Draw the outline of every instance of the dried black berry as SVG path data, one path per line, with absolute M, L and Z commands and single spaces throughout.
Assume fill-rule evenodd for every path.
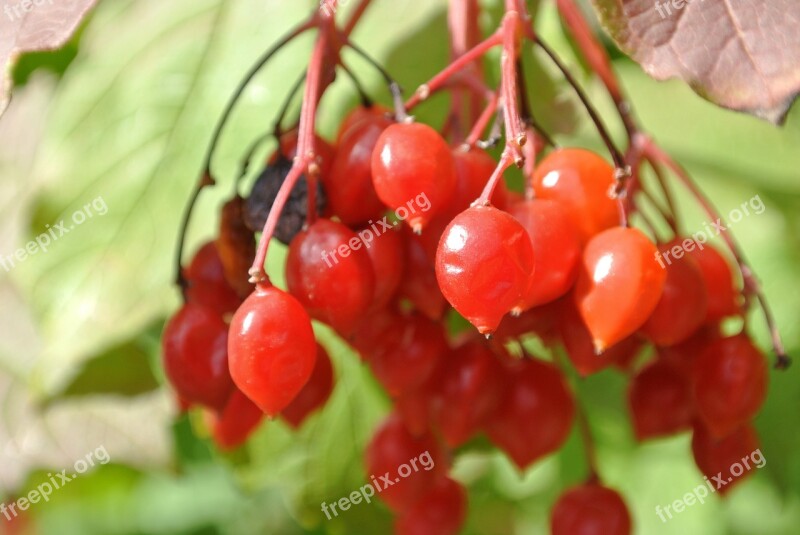
M 275 163 L 267 166 L 255 183 L 249 196 L 246 200 L 244 218 L 246 226 L 255 232 L 261 232 L 280 188 L 291 168 L 292 162 L 285 158 L 279 158 Z M 306 219 L 308 186 L 305 175 L 302 175 L 291 192 L 276 229 L 274 237 L 284 244 L 289 244 L 294 236 L 301 230 Z M 324 209 L 326 204 L 326 198 L 319 180 L 316 198 L 317 212 L 321 213 Z

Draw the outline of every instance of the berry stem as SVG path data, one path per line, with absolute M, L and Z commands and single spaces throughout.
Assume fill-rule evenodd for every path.
M 580 9 L 573 0 L 557 0 L 557 7 L 566 26 L 572 34 L 585 59 L 591 68 L 598 76 L 606 88 L 609 95 L 616 107 L 630 139 L 632 139 L 638 130 L 632 115 L 630 106 L 612 68 L 610 59 L 604 48 L 591 29 Z
M 600 116 L 577 81 L 569 70 L 554 51 L 537 36 L 535 42 L 545 53 L 564 76 L 568 83 L 573 89 L 589 115 L 611 156 L 617 170 L 618 181 L 623 180 L 630 172 L 624 157 L 614 143 Z
M 572 391 L 575 398 L 575 417 L 579 432 L 583 443 L 586 460 L 589 473 L 587 479 L 587 483 L 594 483 L 599 481 L 598 465 L 596 451 L 596 447 L 589 423 L 585 408 L 579 395 L 580 391 L 579 386 L 580 381 L 573 378 L 571 381 Z M 563 353 L 557 351 L 555 354 L 555 360 L 565 377 L 571 377 L 571 366 Z
M 466 145 L 473 146 L 479 141 L 482 134 L 488 126 L 491 120 L 497 112 L 499 101 L 499 95 L 495 92 L 493 92 L 485 108 L 478 118 L 473 127 L 465 142 Z
M 496 187 L 498 182 L 502 179 L 503 174 L 515 161 L 516 157 L 508 147 L 506 147 L 502 154 L 498 165 L 493 173 L 479 198 L 471 206 L 485 206 L 490 204 L 490 200 Z
M 789 367 L 791 360 L 787 354 L 773 314 L 764 294 L 760 283 L 747 262 L 739 245 L 728 229 L 724 228 L 720 234 L 738 264 L 744 283 L 743 292 L 745 296 L 755 296 L 761 306 L 770 334 L 774 351 L 776 356 L 775 369 L 784 370 Z M 724 221 L 708 199 L 690 177 L 687 171 L 647 136 L 641 134 L 636 136 L 635 143 L 645 155 L 655 162 L 663 164 L 670 169 L 673 173 L 692 194 L 708 216 L 714 221 Z
M 361 19 L 372 0 L 360 0 L 344 27 L 342 31 L 343 40 L 348 39 Z
M 183 272 L 183 253 L 189 224 L 196 204 L 201 192 L 205 187 L 214 185 L 215 181 L 211 169 L 213 155 L 222 133 L 233 109 L 246 88 L 258 72 L 286 45 L 296 37 L 315 26 L 316 22 L 316 14 L 303 23 L 291 30 L 261 56 L 256 63 L 252 66 L 229 99 L 221 117 L 214 129 L 204 161 L 201 175 L 185 209 L 180 228 L 176 259 L 175 280 L 185 297 L 185 292 L 187 284 Z
M 319 171 L 316 160 L 314 130 L 317 107 L 323 90 L 323 72 L 325 65 L 326 56 L 330 49 L 330 35 L 335 28 L 332 23 L 337 0 L 328 0 L 319 11 L 319 32 L 312 53 L 307 71 L 306 84 L 299 123 L 297 153 L 293 165 L 283 183 L 270 210 L 261 235 L 253 264 L 249 271 L 251 282 L 267 288 L 270 284 L 264 267 L 270 242 L 284 207 L 294 186 L 305 171 L 307 175 L 309 196 L 310 201 L 314 196 L 312 192 L 316 189 L 316 178 Z M 309 213 L 313 212 L 309 206 Z
M 433 93 L 441 89 L 450 78 L 470 64 L 482 57 L 490 49 L 502 43 L 502 33 L 498 31 L 488 38 L 455 60 L 442 71 L 436 75 L 428 82 L 420 86 L 415 93 L 406 103 L 405 108 L 409 110 L 428 98 Z
M 344 44 L 359 55 L 381 74 L 387 84 L 392 97 L 396 120 L 400 122 L 406 121 L 408 118 L 406 106 L 404 104 L 402 94 L 402 90 L 400 86 L 380 63 L 373 58 L 365 51 L 351 41 L 347 40 Z

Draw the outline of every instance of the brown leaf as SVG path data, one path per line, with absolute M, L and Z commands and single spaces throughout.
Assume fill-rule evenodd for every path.
M 10 75 L 11 64 L 19 54 L 26 52 L 57 49 L 68 40 L 87 12 L 95 5 L 96 0 L 0 0 L 2 12 L 0 16 L 0 96 L 0 115 L 7 106 L 11 80 Z
M 681 78 L 703 97 L 724 107 L 753 114 L 775 123 L 781 123 L 800 90 L 800 3 L 796 0 L 592 0 L 604 25 L 621 48 L 643 66 L 647 73 L 660 80 L 676 77 Z

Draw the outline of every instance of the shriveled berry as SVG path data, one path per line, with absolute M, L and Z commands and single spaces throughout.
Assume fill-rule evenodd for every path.
M 292 160 L 280 156 L 274 163 L 269 163 L 256 181 L 246 201 L 244 219 L 248 228 L 254 232 L 261 232 L 280 189 L 292 166 Z M 308 204 L 308 184 L 305 176 L 302 176 L 292 189 L 277 226 L 274 235 L 275 239 L 288 245 L 305 224 Z M 326 197 L 322 185 L 319 180 L 315 199 L 317 211 L 321 213 L 326 209 Z

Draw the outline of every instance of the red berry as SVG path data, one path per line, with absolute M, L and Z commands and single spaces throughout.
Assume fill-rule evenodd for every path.
M 378 380 L 391 396 L 397 396 L 422 384 L 429 376 L 448 350 L 445 334 L 441 325 L 419 315 L 404 316 L 396 315 L 395 320 L 384 333 L 385 342 L 379 350 L 373 352 L 369 357 L 370 368 Z
M 433 412 L 434 419 L 447 445 L 454 448 L 461 445 L 474 436 L 488 420 L 498 405 L 504 388 L 503 382 L 505 378 L 501 364 L 490 350 L 481 341 L 470 341 L 451 352 L 443 362 L 436 376 L 436 391 Z
M 167 377 L 181 398 L 191 403 L 201 404 L 213 409 L 221 410 L 225 405 L 233 389 L 233 384 L 228 369 L 228 328 L 217 312 L 211 309 L 197 304 L 187 302 L 167 324 L 162 338 L 164 367 Z
M 601 233 L 593 238 L 587 245 L 583 255 L 582 270 L 579 275 L 575 291 L 575 299 L 582 317 L 592 335 L 595 349 L 599 353 L 634 333 L 644 324 L 655 308 L 662 294 L 667 273 L 656 260 L 657 247 L 638 229 L 617 227 Z
M 221 315 L 233 313 L 241 303 L 241 299 L 227 282 L 223 265 L 215 243 L 210 241 L 201 247 L 195 255 L 185 273 L 187 284 L 186 297 L 188 302 L 209 307 Z
M 536 260 L 536 272 L 526 293 L 523 308 L 526 309 L 550 302 L 567 293 L 573 285 L 578 274 L 582 248 L 578 232 L 563 205 L 554 201 L 535 199 L 513 205 L 509 211 L 524 227 L 531 239 L 534 256 Z
M 430 205 L 427 210 L 420 206 L 414 206 L 416 212 L 407 214 L 406 221 L 413 230 L 419 231 L 431 220 L 436 213 L 444 209 L 455 188 L 456 177 L 455 166 L 450 149 L 444 139 L 431 127 L 418 123 L 390 125 L 379 137 L 372 155 L 372 174 L 374 186 L 379 198 L 388 206 L 400 215 L 400 209 L 410 212 L 409 203 L 413 204 L 422 195 Z
M 753 470 L 763 465 L 765 461 L 760 449 L 759 439 L 756 431 L 753 426 L 748 423 L 734 430 L 722 438 L 717 438 L 701 425 L 695 426 L 692 441 L 692 451 L 696 464 L 700 470 L 708 479 L 708 483 L 718 492 L 724 495 Z
M 766 360 L 762 354 L 745 335 L 741 335 L 715 340 L 704 350 L 694 368 L 693 392 L 697 411 L 707 428 L 718 437 L 726 435 L 751 419 L 756 415 L 765 400 L 768 381 L 768 373 Z
M 449 478 L 442 478 L 426 491 L 407 509 L 401 512 L 396 521 L 394 533 L 398 535 L 457 535 L 465 521 L 467 512 L 467 494 L 465 489 L 457 482 Z
M 486 430 L 492 442 L 508 454 L 520 469 L 524 469 L 538 459 L 555 451 L 562 446 L 568 437 L 572 426 L 575 410 L 574 402 L 561 373 L 554 365 L 534 359 L 530 359 L 515 364 L 507 371 L 505 380 L 506 388 L 494 415 L 486 425 Z
M 522 225 L 509 214 L 488 206 L 477 206 L 464 211 L 453 220 L 443 234 L 436 256 L 436 273 L 438 282 L 443 294 L 455 309 L 474 325 L 483 334 L 493 333 L 504 315 L 514 308 L 521 307 L 534 270 L 534 262 L 531 241 Z
M 287 407 L 309 380 L 315 364 L 317 349 L 310 319 L 302 305 L 291 295 L 274 287 L 264 288 L 258 287 L 245 301 L 234 315 L 230 327 L 230 337 L 228 346 L 230 373 L 239 389 L 262 409 L 268 416 L 273 417 Z
M 323 180 L 331 213 L 339 217 L 342 222 L 349 226 L 363 225 L 372 220 L 378 220 L 387 209 L 378 197 L 372 182 L 371 160 L 373 150 L 382 131 L 394 123 L 390 119 L 382 115 L 371 115 L 362 118 L 356 124 L 346 131 L 341 139 L 329 173 Z
M 432 320 L 440 320 L 447 307 L 447 303 L 438 284 L 434 267 L 433 257 L 429 257 L 422 245 L 422 237 L 414 235 L 410 230 L 404 229 L 403 236 L 405 256 L 405 271 L 400 284 L 400 292 L 402 296 L 410 300 L 416 309 Z
M 363 243 L 355 233 L 340 223 L 325 219 L 319 219 L 309 228 L 299 233 L 290 244 L 286 266 L 286 278 L 289 291 L 297 298 L 313 317 L 330 325 L 344 335 L 350 335 L 370 305 L 374 294 L 375 276 L 369 256 Z
M 278 151 L 272 155 L 268 163 L 274 164 L 282 157 L 286 160 L 292 161 L 295 158 L 298 144 L 298 130 L 296 129 L 282 135 L 280 139 L 280 146 Z M 314 136 L 315 144 L 315 149 L 320 169 L 320 176 L 325 176 L 329 174 L 332 163 L 334 159 L 336 150 L 333 146 L 324 139 L 316 135 Z
M 223 411 L 216 416 L 212 424 L 212 435 L 216 444 L 220 449 L 225 451 L 234 449 L 242 445 L 257 428 L 263 419 L 264 413 L 245 395 L 235 388 Z
M 532 178 L 532 184 L 537 198 L 553 200 L 563 203 L 580 234 L 582 242 L 586 243 L 592 236 L 619 224 L 619 213 L 617 203 L 611 196 L 615 182 L 614 168 L 598 155 L 588 150 L 576 148 L 567 148 L 554 151 L 541 161 Z
M 405 510 L 410 506 L 447 471 L 446 461 L 440 446 L 432 435 L 426 434 L 415 438 L 405 427 L 400 417 L 392 414 L 377 430 L 367 447 L 365 457 L 367 473 L 370 475 L 373 485 L 377 482 L 380 487 L 376 493 L 393 511 L 398 512 Z M 399 471 L 403 465 L 410 470 L 406 477 L 401 477 Z M 392 483 L 391 486 L 380 478 L 387 473 Z M 411 466 L 412 460 L 417 468 L 415 472 Z
M 665 266 L 666 278 L 663 293 L 655 309 L 642 328 L 642 332 L 656 345 L 667 346 L 678 344 L 686 340 L 705 322 L 708 309 L 708 294 L 701 270 L 689 255 L 675 259 Z M 662 256 L 671 248 L 672 243 L 658 247 Z
M 557 501 L 551 513 L 551 535 L 628 535 L 632 532 L 630 513 L 621 496 L 614 490 L 592 483 L 587 483 L 568 490 Z
M 685 375 L 666 362 L 660 359 L 653 362 L 643 369 L 632 379 L 628 392 L 628 402 L 635 434 L 638 440 L 643 440 L 676 434 L 682 431 L 690 429 L 694 415 L 689 381 Z
M 480 196 L 497 166 L 497 162 L 484 150 L 473 147 L 466 150 L 459 148 L 452 151 L 456 170 L 456 182 L 454 191 L 440 217 L 444 216 L 449 220 L 470 207 L 473 202 Z M 504 181 L 500 180 L 495 188 L 491 201 L 496 206 L 502 206 L 505 202 L 507 189 Z
M 688 254 L 697 264 L 701 271 L 707 289 L 708 301 L 708 313 L 705 321 L 710 323 L 718 321 L 726 317 L 741 314 L 741 297 L 735 286 L 730 264 L 717 249 L 709 244 L 694 242 L 698 246 L 685 249 Z
M 324 348 L 317 344 L 317 355 L 313 371 L 308 381 L 293 400 L 281 413 L 282 418 L 292 427 L 296 429 L 300 427 L 307 418 L 314 412 L 324 406 L 333 391 L 333 370 L 331 360 Z
M 359 125 L 363 120 L 375 120 L 375 118 L 389 118 L 389 111 L 384 107 L 376 103 L 369 107 L 359 106 L 355 108 L 345 117 L 340 126 L 337 136 L 337 146 L 340 145 L 344 137 L 350 130 Z
M 405 267 L 404 246 L 404 241 L 401 233 L 394 229 L 388 230 L 382 229 L 366 228 L 356 232 L 360 236 L 364 236 L 364 241 L 367 246 L 367 250 L 375 276 L 375 286 L 373 299 L 370 309 L 377 310 L 387 306 L 395 296 L 402 280 Z
M 568 297 L 561 301 L 558 330 L 568 358 L 581 376 L 585 377 L 613 366 L 623 366 L 638 354 L 642 344 L 635 336 L 628 337 L 608 348 L 601 354 L 596 354 L 592 336 L 580 315 L 572 299 Z

